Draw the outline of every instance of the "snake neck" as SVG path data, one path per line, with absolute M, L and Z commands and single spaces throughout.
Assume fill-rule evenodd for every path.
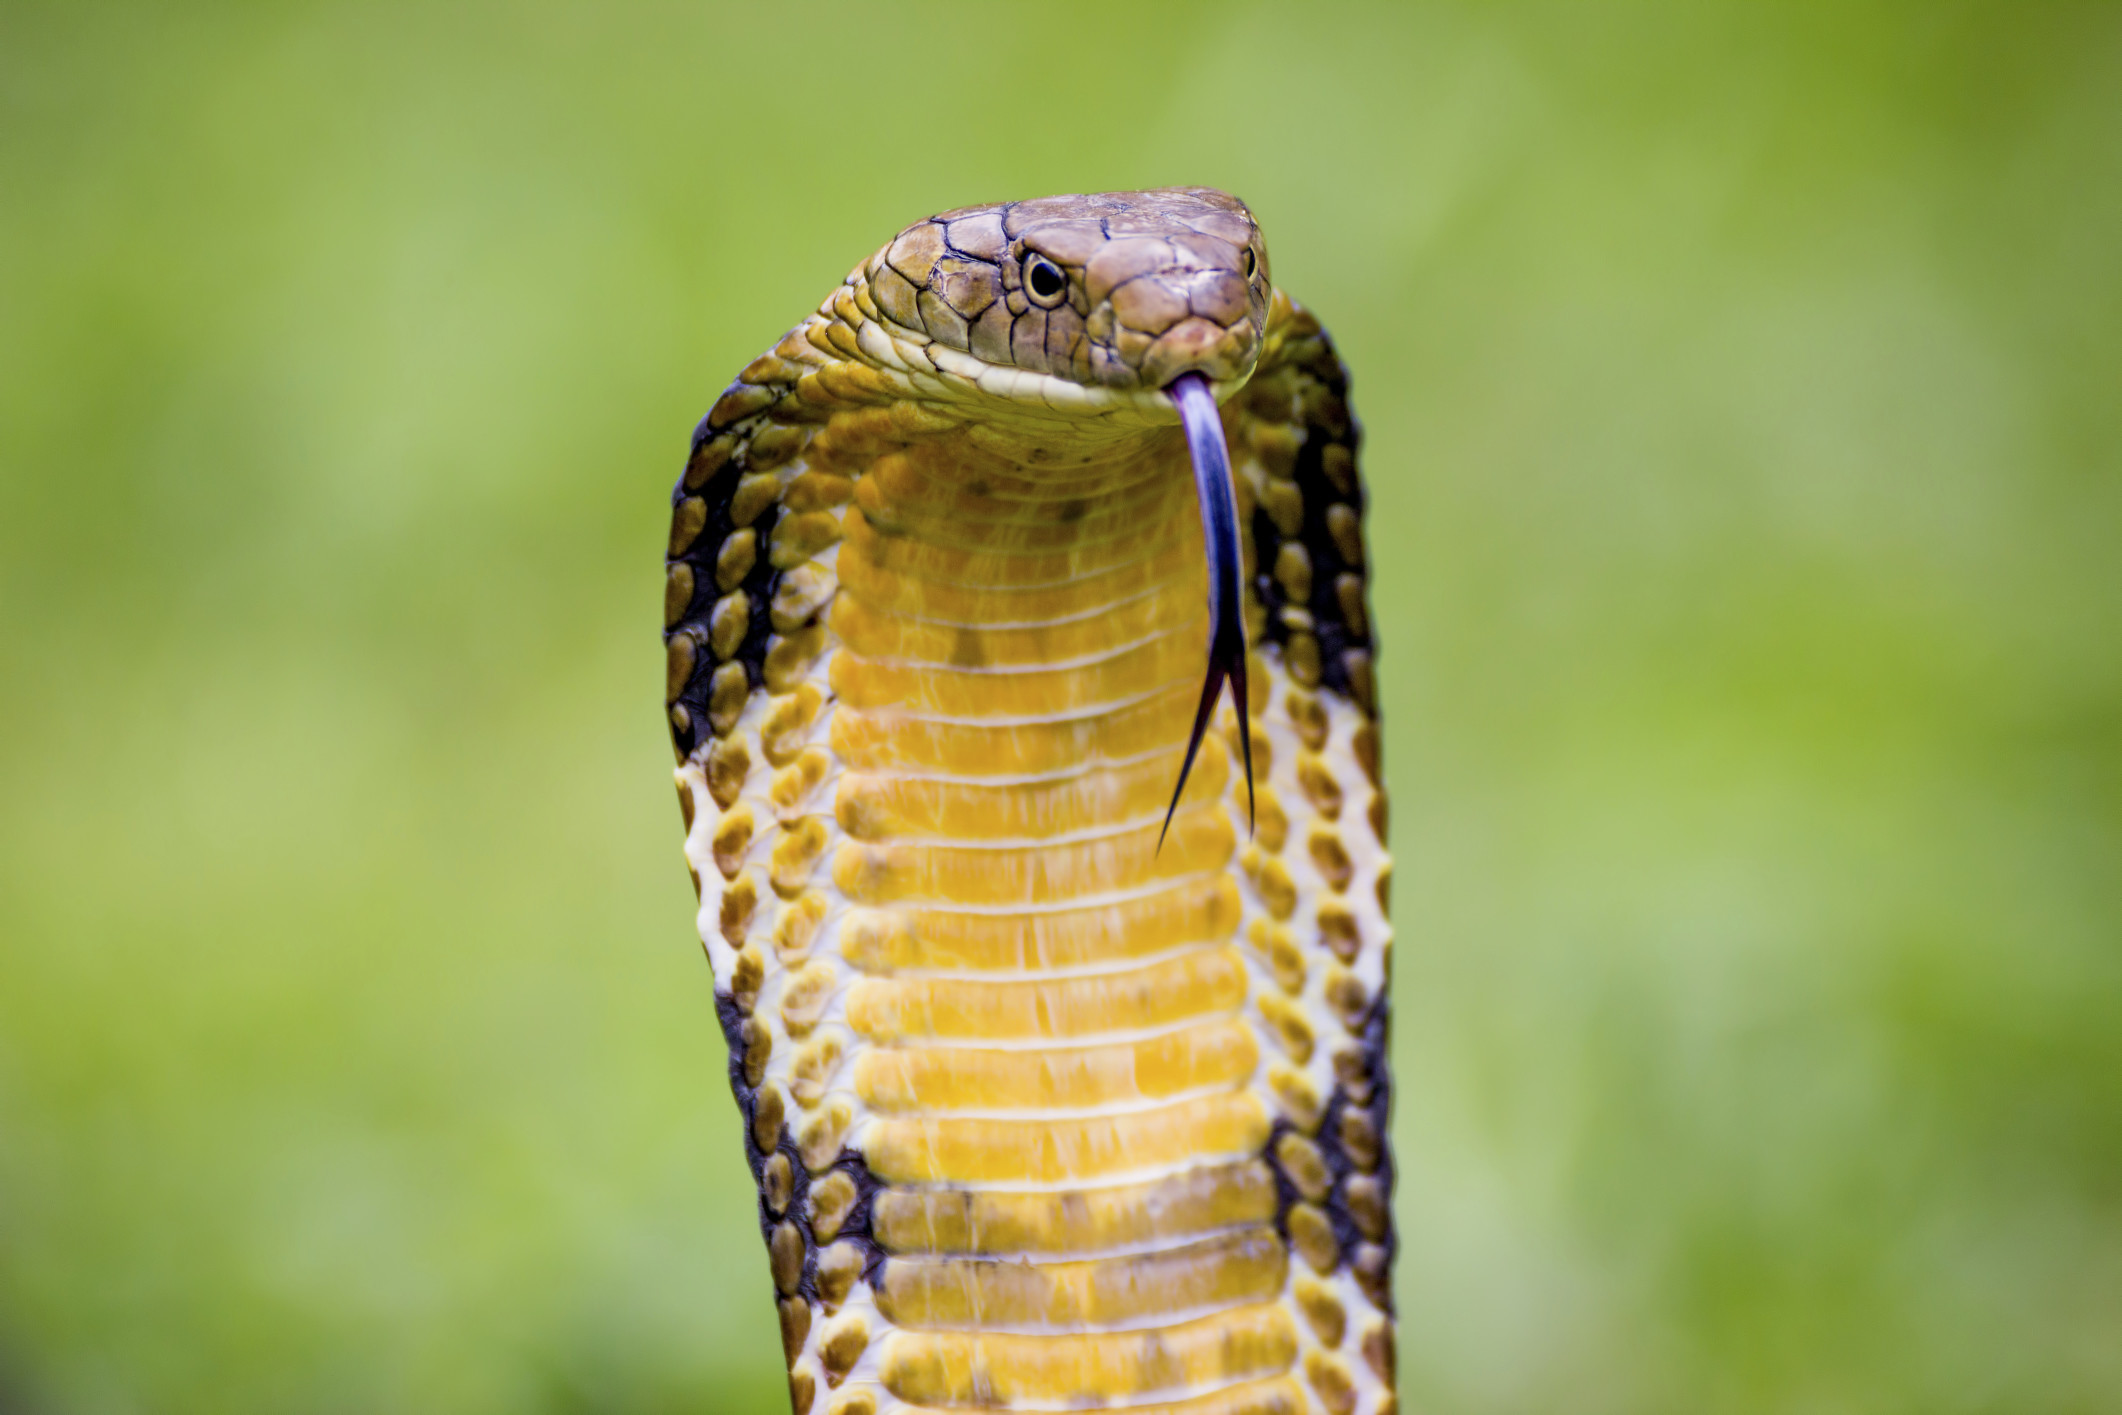
M 989 447 L 966 438 L 927 438 L 875 460 L 857 484 L 849 519 L 861 521 L 855 530 L 897 543 L 888 559 L 904 561 L 906 575 L 929 583 L 960 608 L 940 616 L 1045 626 L 1070 609 L 1089 610 L 1105 602 L 1101 577 L 1153 563 L 1167 580 L 1201 565 L 1200 537 L 1182 439 L 1176 428 L 1150 428 L 1115 437 L 1089 450 L 1054 437 L 1020 434 L 989 439 Z M 1179 625 L 1199 616 L 1199 606 L 1179 616 Z
M 849 764 L 867 759 L 863 743 L 879 744 L 880 761 L 964 783 L 993 803 L 1018 779 L 1077 780 L 1098 821 L 1154 824 L 1158 792 L 1169 793 L 1187 740 L 1189 691 L 1198 683 L 1207 630 L 1202 541 L 1184 445 L 1175 428 L 1149 428 L 1090 447 L 1018 436 L 982 444 L 962 436 L 917 439 L 874 458 L 856 484 L 835 564 L 840 594 L 833 610 L 835 735 Z M 886 836 L 907 782 L 855 769 L 839 790 L 842 811 Z M 1190 800 L 1204 803 L 1224 782 L 1221 753 L 1217 752 Z M 1125 787 L 1104 769 L 1125 762 Z M 1046 834 L 1031 820 L 1011 836 Z M 1113 887 L 1111 881 L 1084 879 L 1085 891 Z

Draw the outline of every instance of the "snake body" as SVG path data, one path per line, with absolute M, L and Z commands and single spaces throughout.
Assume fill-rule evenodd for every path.
M 764 1230 L 797 1415 L 1124 1409 L 1139 1415 L 1387 1415 L 1395 1411 L 1386 1022 L 1389 881 L 1354 424 L 1344 370 L 1316 320 L 1272 285 L 1261 235 L 1242 202 L 1206 188 L 1041 199 L 947 212 L 905 228 L 727 388 L 699 427 L 675 497 L 666 594 L 667 699 L 690 864 Z M 1225 486 L 1236 524 L 1203 532 L 1203 507 Z

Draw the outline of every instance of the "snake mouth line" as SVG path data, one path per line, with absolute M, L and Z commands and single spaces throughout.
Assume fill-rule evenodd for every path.
M 1166 390 L 1184 425 L 1194 474 L 1208 568 L 1209 645 L 1205 677 L 1187 749 L 1159 839 L 1160 850 L 1225 682 L 1230 685 L 1245 770 L 1249 832 L 1255 821 L 1253 762 L 1251 758 L 1246 646 L 1243 619 L 1242 557 L 1229 455 L 1219 410 L 1207 376 L 1190 371 L 1173 380 Z

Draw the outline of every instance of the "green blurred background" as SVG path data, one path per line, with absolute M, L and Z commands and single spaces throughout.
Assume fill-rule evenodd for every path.
M 1367 420 L 1401 877 L 1397 1041 L 1405 1388 L 1433 1415 L 2122 1411 L 2122 9 L 2112 5 L 1341 5 L 6 4 L 0 25 L 0 1408 L 12 1412 L 769 1412 L 783 1407 L 767 1284 L 682 864 L 658 692 L 664 502 L 693 422 L 725 381 L 903 222 L 973 200 L 1170 183 L 1225 185 L 1255 204 L 1283 280 L 1337 331 Z

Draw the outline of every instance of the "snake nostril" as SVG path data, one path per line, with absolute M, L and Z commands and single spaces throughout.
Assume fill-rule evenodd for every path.
M 1242 264 L 1244 277 L 1249 282 L 1255 277 L 1257 266 L 1256 255 L 1249 245 L 1244 250 L 1242 256 Z

